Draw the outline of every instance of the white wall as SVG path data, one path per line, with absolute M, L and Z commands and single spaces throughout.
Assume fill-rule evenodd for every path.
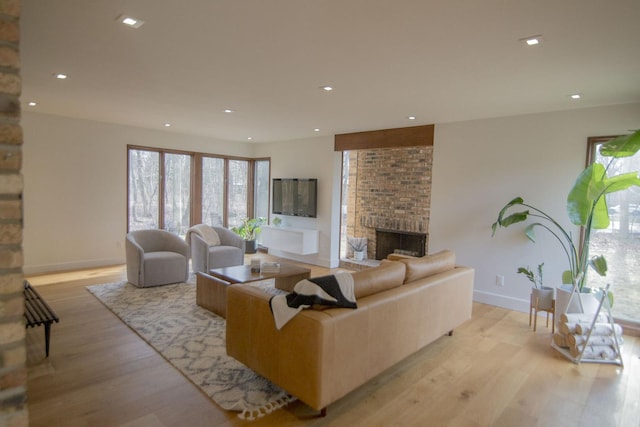
M 519 266 L 536 266 L 541 262 L 545 262 L 545 280 L 547 285 L 556 286 L 560 283 L 560 273 L 568 267 L 560 246 L 548 237 L 535 244 L 528 242 L 519 231 L 523 227 L 515 226 L 500 230 L 491 238 L 491 225 L 495 220 L 500 209 L 515 196 L 521 196 L 529 203 L 549 213 L 568 229 L 572 229 L 565 210 L 566 197 L 575 179 L 585 165 L 587 137 L 621 134 L 640 127 L 640 104 L 625 105 L 436 125 L 435 136 L 430 231 L 430 253 L 448 247 L 456 251 L 459 264 L 472 266 L 476 269 L 475 300 L 528 312 L 529 283 L 523 276 L 515 273 Z M 506 276 L 504 287 L 497 287 L 495 278 L 498 274 Z
M 22 119 L 24 134 L 24 162 L 23 171 L 25 183 L 24 200 L 24 271 L 28 274 L 51 271 L 124 263 L 124 239 L 126 232 L 126 148 L 128 144 L 242 156 L 251 156 L 253 147 L 246 143 L 217 141 L 206 138 L 65 118 L 56 116 L 25 112 Z
M 309 139 L 256 145 L 254 155 L 258 157 L 271 157 L 271 178 L 318 178 L 318 205 L 317 218 L 305 218 L 281 215 L 283 226 L 319 230 L 319 253 L 310 255 L 299 255 L 270 250 L 271 254 L 284 256 L 288 258 L 317 265 L 329 267 L 337 267 L 339 262 L 339 216 L 341 176 L 341 152 L 333 152 L 334 146 L 334 137 L 319 137 Z

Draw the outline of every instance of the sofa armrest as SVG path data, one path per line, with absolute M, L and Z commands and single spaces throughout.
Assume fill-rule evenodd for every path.
M 127 269 L 127 278 L 129 282 L 135 285 L 139 285 L 140 283 L 144 283 L 144 270 L 143 266 L 144 258 L 144 252 L 141 246 L 136 242 L 134 237 L 130 235 L 127 235 L 125 241 L 125 249 Z
M 208 272 L 208 246 L 206 242 L 197 234 L 193 233 L 190 239 L 190 254 L 192 262 L 192 272 Z
M 306 310 L 298 314 L 281 329 L 277 331 L 269 305 L 270 295 L 257 288 L 241 284 L 230 285 L 227 292 L 226 345 L 228 354 L 315 409 L 321 410 L 331 402 L 330 389 L 326 385 L 334 364 L 333 318 L 322 311 Z

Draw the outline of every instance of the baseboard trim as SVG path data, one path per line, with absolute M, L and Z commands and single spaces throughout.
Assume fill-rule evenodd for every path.
M 474 290 L 473 301 L 491 305 L 526 313 L 529 313 L 530 301 L 517 298 L 510 297 L 489 292 L 480 291 Z
M 27 265 L 23 266 L 23 271 L 24 275 L 34 275 L 51 273 L 74 270 L 104 267 L 116 265 L 121 265 L 126 263 L 125 258 L 116 258 L 112 259 L 105 259 L 95 260 L 77 261 L 65 263 L 36 265 Z

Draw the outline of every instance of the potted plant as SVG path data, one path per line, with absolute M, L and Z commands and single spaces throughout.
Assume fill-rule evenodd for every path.
M 245 242 L 245 253 L 251 254 L 256 252 L 256 240 L 261 230 L 261 226 L 265 223 L 265 218 L 261 217 L 256 218 L 245 218 L 240 225 L 236 227 L 233 227 L 230 229 L 241 237 L 242 237 Z
M 348 243 L 353 252 L 354 260 L 358 261 L 362 261 L 364 259 L 364 255 L 367 247 L 367 238 L 363 237 L 348 237 Z
M 282 219 L 280 217 L 276 216 L 272 221 L 273 225 L 277 227 L 279 227 L 282 223 Z
M 543 269 L 544 263 L 542 263 L 537 266 L 537 271 L 533 271 L 527 267 L 526 268 L 522 267 L 518 268 L 517 273 L 522 274 L 533 284 L 531 298 L 532 307 L 534 304 L 538 310 L 550 310 L 553 306 L 554 292 L 554 288 L 545 286 L 543 284 Z
M 583 235 L 579 245 L 575 244 L 571 233 L 561 226 L 559 222 L 543 211 L 525 202 L 520 196 L 510 201 L 500 210 L 497 220 L 492 226 L 492 237 L 498 228 L 505 227 L 530 220 L 524 231 L 527 238 L 535 243 L 536 239 L 535 230 L 540 227 L 550 233 L 561 245 L 569 267 L 562 275 L 562 283 L 572 285 L 571 296 L 575 288 L 580 292 L 588 292 L 586 285 L 587 270 L 590 265 L 598 274 L 605 276 L 607 268 L 606 259 L 602 255 L 590 257 L 589 248 L 592 229 L 603 229 L 609 227 L 610 221 L 605 195 L 635 186 L 640 186 L 638 171 L 612 176 L 607 174 L 612 163 L 616 158 L 634 156 L 640 148 L 640 129 L 629 135 L 617 137 L 600 146 L 600 155 L 611 158 L 606 165 L 595 162 L 586 167 L 579 175 L 567 197 L 567 213 L 570 220 L 574 225 L 582 227 Z M 512 208 L 523 207 L 525 210 L 512 212 Z M 558 303 L 557 306 L 560 311 L 567 309 Z M 609 293 L 609 302 L 613 304 L 613 296 Z

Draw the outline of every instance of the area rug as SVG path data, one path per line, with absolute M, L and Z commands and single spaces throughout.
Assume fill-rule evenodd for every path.
M 225 320 L 195 304 L 196 286 L 193 279 L 185 283 L 148 288 L 138 288 L 126 282 L 90 286 L 86 288 L 126 324 L 154 348 L 168 361 L 223 409 L 240 412 L 238 416 L 244 419 L 256 419 L 295 400 L 284 391 L 226 354 L 225 341 Z

